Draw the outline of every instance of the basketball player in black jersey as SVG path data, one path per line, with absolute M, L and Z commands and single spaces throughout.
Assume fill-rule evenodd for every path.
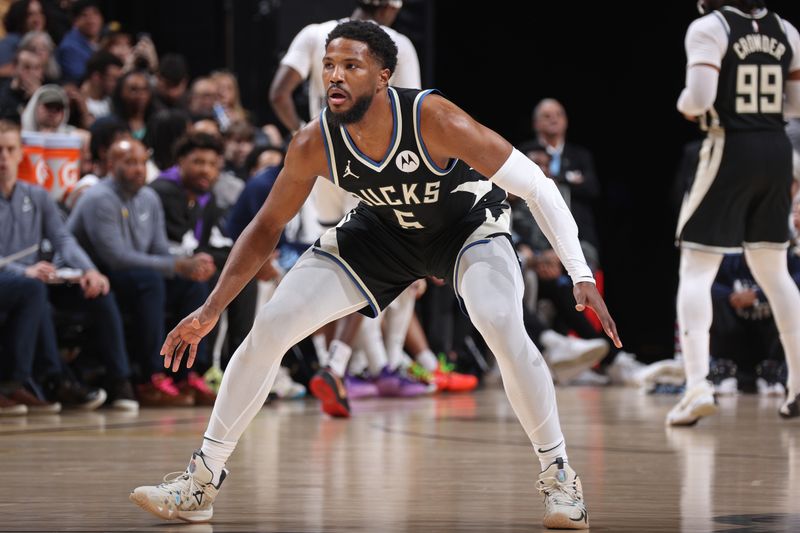
M 682 206 L 676 235 L 681 247 L 680 280 L 677 303 L 681 343 L 687 378 L 687 389 L 681 401 L 666 415 L 668 425 L 690 425 L 717 411 L 712 384 L 707 379 L 709 368 L 709 330 L 712 320 L 711 287 L 724 253 L 743 250 L 748 266 L 770 301 L 786 356 L 788 368 L 787 398 L 778 413 L 784 417 L 800 417 L 800 292 L 787 271 L 788 222 L 791 202 L 792 150 L 784 129 L 784 115 L 800 114 L 800 37 L 796 28 L 765 7 L 763 0 L 701 0 L 700 7 L 712 12 L 692 23 L 686 35 L 687 66 L 686 87 L 678 100 L 678 109 L 707 130 L 694 183 Z
M 322 237 L 285 276 L 270 302 L 261 308 L 252 331 L 234 355 L 226 371 L 201 449 L 194 452 L 184 475 L 157 486 L 138 487 L 130 496 L 135 503 L 162 518 L 204 522 L 212 517 L 212 502 L 228 472 L 224 467 L 239 438 L 263 404 L 286 349 L 327 322 L 358 310 L 374 316 L 413 280 L 430 274 L 448 279 L 498 361 L 509 400 L 530 439 L 542 467 L 537 486 L 545 496 L 545 527 L 580 529 L 589 527 L 580 481 L 568 463 L 550 372 L 522 326 L 523 283 L 518 262 L 508 238 L 508 210 L 503 189 L 525 199 L 573 279 L 577 310 L 592 307 L 616 346 L 622 343 L 582 254 L 576 225 L 553 182 L 502 137 L 477 122 L 442 96 L 431 92 L 390 88 L 387 83 L 396 62 L 396 46 L 376 24 L 350 20 L 336 27 L 328 37 L 323 73 L 327 94 L 328 110 L 297 133 L 288 149 L 285 165 L 261 211 L 238 239 L 218 283 L 206 303 L 176 326 L 164 343 L 165 366 L 178 368 L 188 348 L 187 366 L 193 363 L 198 341 L 212 329 L 223 309 L 260 267 L 275 245 L 282 229 L 306 199 L 317 176 L 325 176 L 362 198 L 363 204 Z

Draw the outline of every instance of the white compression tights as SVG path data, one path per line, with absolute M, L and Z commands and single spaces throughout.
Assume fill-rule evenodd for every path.
M 785 353 L 788 370 L 788 390 L 790 399 L 800 392 L 800 291 L 787 270 L 787 251 L 783 249 L 758 248 L 745 250 L 745 258 L 756 281 L 768 298 Z
M 301 257 L 277 288 L 271 300 L 259 310 L 252 330 L 234 354 L 225 372 L 206 433 L 208 441 L 221 443 L 230 453 L 250 422 L 261 409 L 275 379 L 281 358 L 288 349 L 323 325 L 364 307 L 367 301 L 340 267 L 327 258 L 317 256 L 311 250 Z M 206 443 L 202 451 L 207 452 Z
M 228 365 L 209 424 L 202 450 L 217 465 L 223 465 L 246 428 L 261 408 L 274 381 L 281 356 L 294 344 L 324 324 L 366 306 L 365 299 L 339 267 L 329 260 L 306 253 L 285 277 L 268 303 L 260 309 L 253 328 Z M 488 243 L 474 246 L 462 255 L 459 271 L 459 290 L 472 320 L 497 358 L 511 405 L 532 442 L 544 469 L 558 456 L 567 459 L 557 411 L 552 379 L 541 355 L 525 332 L 521 307 L 523 284 L 515 253 L 506 239 L 497 238 Z
M 680 280 L 677 297 L 677 313 L 680 335 L 681 348 L 684 359 L 688 389 L 706 379 L 709 372 L 709 362 L 710 358 L 709 347 L 710 329 L 713 317 L 711 288 L 723 257 L 721 254 L 700 251 L 682 247 L 679 271 Z
M 563 435 L 560 426 L 552 377 L 540 353 L 527 334 L 523 324 L 522 305 L 524 285 L 516 255 L 507 239 L 498 237 L 485 244 L 474 245 L 463 254 L 459 267 L 457 287 L 472 321 L 497 359 L 506 392 L 512 407 L 533 445 L 544 470 L 557 456 L 567 459 Z
M 713 317 L 711 288 L 723 255 L 683 248 L 681 253 L 680 276 L 677 307 L 682 349 L 687 375 L 687 386 L 691 387 L 705 379 L 709 371 L 709 331 Z M 766 295 L 771 307 L 785 352 L 789 372 L 788 387 L 790 394 L 797 394 L 800 390 L 800 293 L 787 269 L 786 250 L 766 248 L 744 249 L 746 261 L 756 281 Z

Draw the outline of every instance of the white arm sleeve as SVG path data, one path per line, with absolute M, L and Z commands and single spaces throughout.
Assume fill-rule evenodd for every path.
M 702 114 L 711 108 L 716 98 L 719 73 L 713 68 L 703 65 L 695 65 L 688 68 L 686 75 L 686 86 L 683 90 L 679 98 L 677 105 L 678 110 L 685 114 L 692 116 L 696 116 Z
M 685 46 L 687 58 L 687 68 L 700 64 L 707 64 L 719 68 L 728 46 L 728 33 L 725 25 L 727 24 L 722 17 L 712 13 L 692 22 L 687 31 L 685 39 Z
M 578 228 L 572 215 L 553 181 L 545 176 L 537 165 L 516 149 L 513 149 L 512 153 L 497 172 L 490 179 L 501 188 L 525 200 L 538 225 L 550 243 L 575 284 L 582 282 L 595 283 L 591 270 L 585 260 L 578 238 Z

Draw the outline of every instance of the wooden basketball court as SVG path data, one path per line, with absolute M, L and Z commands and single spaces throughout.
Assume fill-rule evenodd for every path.
M 137 485 L 157 483 L 165 473 L 184 469 L 193 449 L 199 446 L 210 409 L 143 410 L 132 416 L 109 411 L 0 419 L 0 463 L 4 477 L 0 490 L 0 531 L 171 531 L 183 533 L 276 531 L 309 532 L 460 531 L 483 532 L 540 532 L 543 505 L 535 487 L 539 464 L 500 387 L 495 384 L 471 395 L 445 395 L 413 400 L 366 400 L 356 403 L 352 420 L 333 420 L 320 415 L 313 400 L 277 403 L 265 407 L 246 433 L 229 464 L 231 473 L 215 503 L 215 517 L 211 524 L 164 523 L 129 502 L 127 493 Z M 566 388 L 557 392 L 571 462 L 582 478 L 593 531 L 621 532 L 714 531 L 779 532 L 800 531 L 800 421 L 783 421 L 775 414 L 780 400 L 745 396 L 721 399 L 721 413 L 693 428 L 665 429 L 662 418 L 677 397 L 644 395 L 630 388 Z

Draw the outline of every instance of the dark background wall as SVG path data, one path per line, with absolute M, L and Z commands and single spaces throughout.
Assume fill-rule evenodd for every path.
M 424 86 L 435 86 L 472 115 L 516 144 L 530 137 L 530 113 L 536 102 L 546 96 L 562 100 L 570 118 L 569 139 L 593 150 L 603 189 L 599 218 L 608 302 L 627 348 L 649 360 L 671 355 L 673 346 L 674 302 L 678 256 L 672 244 L 678 200 L 673 183 L 683 144 L 699 136 L 694 127 L 679 115 L 674 106 L 684 82 L 685 57 L 682 42 L 688 24 L 697 17 L 694 1 L 666 2 L 507 2 L 470 4 L 454 0 L 407 0 L 395 27 L 413 40 L 420 56 Z M 246 107 L 254 110 L 262 121 L 274 120 L 267 101 L 267 89 L 281 56 L 296 32 L 307 23 L 347 16 L 355 3 L 350 0 L 147 0 L 118 2 L 108 0 L 102 4 L 107 18 L 119 20 L 132 33 L 149 32 L 161 52 L 184 53 L 195 76 L 226 65 L 238 74 Z M 800 25 L 800 1 L 771 1 L 767 4 L 796 25 Z

